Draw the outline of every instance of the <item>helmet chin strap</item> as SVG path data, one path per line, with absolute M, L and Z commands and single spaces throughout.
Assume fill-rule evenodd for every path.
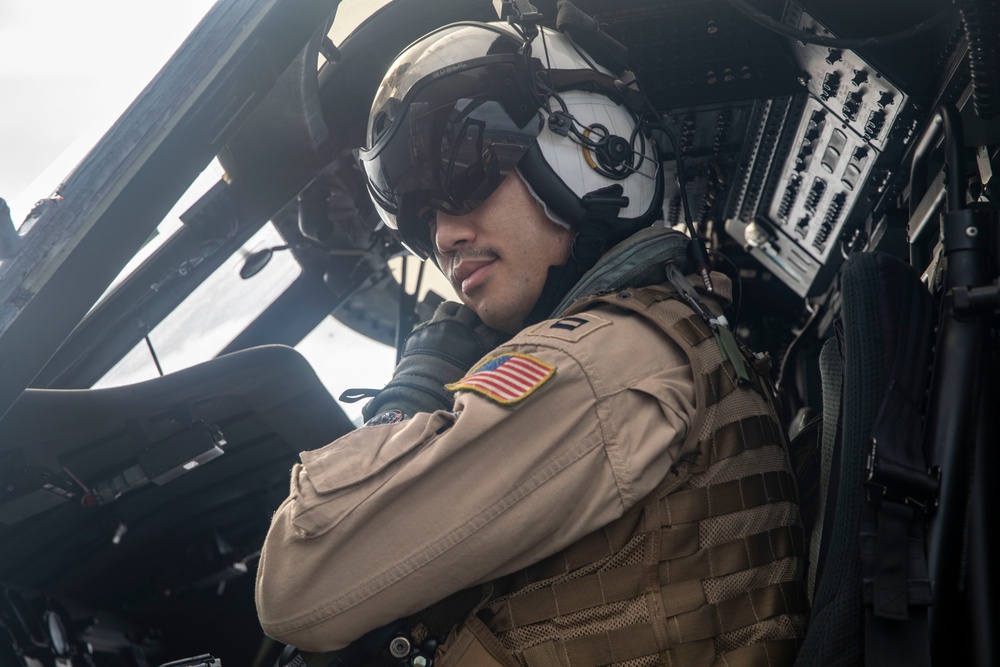
M 622 224 L 618 217 L 620 210 L 628 206 L 630 200 L 623 196 L 623 188 L 619 183 L 586 194 L 583 198 L 584 216 L 572 243 L 570 258 L 565 264 L 549 267 L 546 281 L 538 300 L 525 319 L 524 325 L 528 326 L 547 319 L 553 315 L 553 311 L 563 298 L 596 263 L 608 248 L 626 238 L 646 225 L 638 224 L 636 230 Z

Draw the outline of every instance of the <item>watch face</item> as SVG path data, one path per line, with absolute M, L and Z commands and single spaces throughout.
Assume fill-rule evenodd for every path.
M 366 423 L 366 426 L 384 425 L 396 423 L 402 421 L 405 417 L 401 411 L 396 409 L 394 409 L 383 413 L 374 417 Z

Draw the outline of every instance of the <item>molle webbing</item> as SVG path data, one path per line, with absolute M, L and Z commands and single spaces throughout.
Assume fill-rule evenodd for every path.
M 641 532 L 641 508 L 637 506 L 613 523 L 582 538 L 565 549 L 529 567 L 506 578 L 508 585 L 514 588 L 520 588 L 576 570 L 587 565 L 607 558 L 622 551 L 631 540 Z
M 782 442 L 783 434 L 780 427 L 772 417 L 763 415 L 754 415 L 724 425 L 719 427 L 703 440 L 706 455 L 714 461 L 720 462 L 738 455 L 749 449 L 754 449 L 759 446 L 772 445 Z M 721 395 L 727 396 L 728 392 Z
M 796 506 L 797 492 L 769 393 L 762 382 L 740 383 L 730 362 L 723 358 L 710 327 L 675 297 L 671 288 L 658 286 L 589 298 L 567 312 L 578 312 L 603 302 L 639 313 L 658 326 L 682 348 L 691 361 L 699 409 L 677 464 L 654 492 L 618 520 L 538 564 L 505 579 L 508 593 L 490 602 L 480 615 L 517 662 L 528 667 L 594 667 L 620 663 L 625 667 L 715 665 L 738 667 L 791 665 L 801 636 L 808 607 L 801 580 L 801 560 L 805 546 Z
M 647 655 L 657 655 L 661 664 L 670 667 L 686 667 L 690 665 L 724 665 L 728 667 L 754 667 L 771 664 L 792 664 L 797 650 L 798 640 L 781 640 L 757 643 L 726 653 L 724 661 L 716 660 L 715 643 L 711 640 L 687 643 L 657 653 L 655 635 L 647 625 L 640 629 L 626 628 L 608 631 L 603 635 L 574 638 L 566 641 L 561 648 L 550 642 L 534 646 L 524 652 L 526 662 L 534 667 L 596 667 L 639 659 Z
M 675 643 L 686 641 L 680 637 L 698 634 L 701 630 L 686 627 L 686 613 L 698 608 L 698 614 L 713 614 L 717 610 L 707 602 L 699 579 L 689 579 L 708 571 L 711 577 L 722 576 L 765 565 L 777 559 L 797 556 L 803 552 L 802 531 L 789 527 L 779 527 L 769 531 L 707 549 L 698 549 L 697 533 L 683 554 L 659 563 L 658 569 L 662 595 L 672 623 L 677 625 Z M 630 599 L 643 594 L 646 565 L 637 564 L 598 572 L 581 578 L 555 583 L 513 598 L 504 607 L 503 614 L 494 617 L 489 625 L 496 632 L 502 632 L 536 623 L 560 616 Z M 723 608 L 744 602 L 733 599 L 719 604 Z M 749 625 L 745 623 L 723 632 Z M 795 612 L 806 611 L 796 606 Z

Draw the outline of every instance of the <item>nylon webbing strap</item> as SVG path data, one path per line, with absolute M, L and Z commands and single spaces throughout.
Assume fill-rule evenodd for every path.
M 602 529 L 588 535 L 561 551 L 525 569 L 522 585 L 542 581 L 571 571 L 579 567 L 601 560 L 621 551 L 639 532 L 641 513 L 641 506 L 637 505 L 620 518 Z
M 636 625 L 592 636 L 550 641 L 530 647 L 523 652 L 523 658 L 528 667 L 594 667 L 634 660 L 653 655 L 659 655 L 664 664 L 670 667 L 760 667 L 764 665 L 787 665 L 792 663 L 799 643 L 797 639 L 777 640 L 759 642 L 718 655 L 715 642 L 711 639 L 683 643 L 664 651 L 657 651 L 655 635 L 648 625 Z
M 674 616 L 695 610 L 708 604 L 703 583 L 699 580 L 689 580 L 661 587 L 661 597 L 666 617 Z
M 924 457 L 921 405 L 929 383 L 933 324 L 936 310 L 932 298 L 911 267 L 897 258 L 879 253 L 862 253 L 863 257 L 845 263 L 842 276 L 845 343 L 845 435 L 850 397 L 859 392 L 865 400 L 864 414 L 873 416 L 855 442 L 866 449 L 866 500 L 861 507 L 861 548 L 865 619 L 865 664 L 923 666 L 931 663 L 927 611 L 930 599 L 930 584 L 924 548 L 910 548 L 915 542 L 922 547 L 925 540 L 925 512 L 935 503 L 938 481 Z M 866 534 L 875 534 L 875 551 L 866 549 Z
M 707 442 L 712 459 L 717 462 L 736 456 L 749 449 L 755 449 L 761 446 L 783 446 L 783 434 L 780 427 L 774 419 L 769 416 L 761 415 L 755 415 L 725 425 L 715 431 Z
M 796 527 L 782 527 L 705 549 L 699 549 L 697 526 L 680 528 L 684 539 L 676 540 L 678 529 L 666 529 L 662 540 L 666 550 L 671 547 L 690 555 L 660 562 L 661 581 L 669 582 L 662 590 L 665 607 L 687 611 L 696 603 L 705 603 L 698 574 L 708 572 L 710 577 L 719 577 L 766 564 L 783 558 L 797 556 L 803 548 L 801 531 Z M 572 613 L 633 598 L 642 594 L 644 585 L 644 565 L 638 564 L 600 572 L 573 580 L 557 583 L 513 598 L 504 605 L 501 612 L 491 620 L 491 627 L 498 633 Z
M 808 604 L 801 586 L 798 582 L 786 582 L 755 589 L 709 606 L 668 619 L 667 628 L 669 641 L 675 644 L 708 639 L 752 625 L 766 619 L 786 614 L 799 614 L 808 612 Z
M 505 605 L 505 613 L 492 619 L 491 626 L 495 632 L 502 632 L 559 616 L 636 597 L 643 593 L 644 583 L 643 577 L 644 567 L 641 563 L 620 568 L 600 572 L 581 578 L 555 584 L 515 597 Z
M 712 404 L 718 403 L 731 394 L 739 386 L 737 380 L 736 371 L 731 361 L 726 360 L 715 367 L 712 371 L 705 373 L 708 389 L 709 399 Z
M 726 653 L 713 664 L 728 667 L 760 667 L 766 665 L 789 665 L 793 663 L 800 643 L 798 639 L 787 639 L 755 643 Z
M 920 415 L 915 403 L 894 379 L 889 385 L 872 433 L 872 446 L 868 461 L 869 481 L 868 496 L 870 503 L 866 504 L 862 516 L 862 552 L 864 568 L 865 602 L 871 606 L 868 615 L 893 621 L 908 621 L 913 609 L 921 615 L 931 602 L 929 574 L 923 550 L 913 551 L 911 544 L 924 542 L 923 512 L 930 506 L 937 492 L 937 479 L 927 471 L 921 446 Z M 874 533 L 876 545 L 874 551 L 865 550 L 865 536 Z M 927 593 L 911 599 L 909 591 L 926 586 Z M 882 650 L 889 648 L 886 641 Z
M 911 615 L 920 611 L 920 607 L 932 605 L 932 583 L 929 578 L 924 551 L 924 540 L 920 537 L 915 537 L 912 531 L 906 538 L 908 558 L 908 572 L 910 576 L 906 581 L 906 598 L 918 607 L 910 610 Z M 863 562 L 870 562 L 875 559 L 878 547 L 878 537 L 877 533 L 862 532 L 861 539 L 861 552 Z M 867 604 L 871 604 L 875 597 L 873 580 L 869 578 L 863 581 L 863 597 Z
M 702 577 L 707 571 L 710 579 L 765 565 L 781 558 L 798 557 L 803 551 L 803 538 L 801 528 L 797 526 L 784 526 L 698 551 L 686 557 L 660 562 L 660 580 L 668 584 Z
M 701 317 L 695 314 L 692 314 L 679 320 L 674 324 L 676 332 L 687 342 L 693 347 L 714 336 Z
M 819 359 L 822 385 L 823 423 L 820 456 L 819 508 L 811 537 L 809 550 L 808 591 L 810 598 L 814 595 L 818 573 L 821 563 L 821 549 L 825 518 L 827 511 L 827 500 L 833 462 L 834 450 L 839 432 L 843 377 L 843 362 L 839 341 L 835 336 L 824 342 Z
M 692 642 L 673 647 L 661 654 L 663 661 L 671 667 L 693 667 L 713 665 L 717 663 L 717 649 L 715 640 L 704 640 L 697 642 Z
M 770 471 L 730 481 L 678 492 L 661 500 L 665 526 L 675 525 L 675 517 L 686 523 L 724 515 L 773 503 L 795 500 L 797 496 L 793 477 L 791 473 L 783 471 Z
M 672 527 L 667 527 L 661 530 L 660 545 L 660 556 L 662 560 L 669 560 L 686 557 L 696 553 L 700 549 L 701 531 L 700 522 L 682 524 Z
M 652 628 L 647 625 L 636 625 L 563 641 L 551 641 L 525 649 L 523 654 L 524 660 L 529 667 L 595 667 L 654 655 L 658 652 L 656 641 Z

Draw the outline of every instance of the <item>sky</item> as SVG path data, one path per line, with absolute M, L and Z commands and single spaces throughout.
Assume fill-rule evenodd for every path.
M 49 195 L 145 86 L 213 4 L 215 0 L 172 0 L 165 2 L 121 0 L 0 0 L 0 195 L 10 203 L 15 224 L 24 219 L 35 201 Z
M 8 201 L 15 225 L 20 225 L 36 201 L 50 195 L 163 66 L 216 0 L 0 0 L 0 197 Z M 394 351 L 385 345 L 375 344 L 327 317 L 327 322 L 299 346 L 333 396 L 350 386 L 379 387 L 387 381 L 394 363 Z M 336 41 L 369 12 L 387 0 L 343 0 L 333 35 Z M 179 222 L 172 220 L 219 178 L 221 172 L 210 167 L 169 215 L 162 231 Z M 212 357 L 218 350 L 204 350 L 178 355 L 167 372 Z M 119 373 L 117 383 L 133 382 L 150 377 L 148 358 L 133 371 Z M 261 281 L 272 280 L 282 264 L 278 261 L 261 273 Z M 361 405 L 344 406 L 350 417 L 358 419 Z M 263 235 L 260 244 L 274 244 Z
M 10 204 L 15 225 L 25 218 L 35 201 L 48 196 L 135 98 L 216 1 L 212 0 L 0 0 L 0 196 Z M 342 0 L 332 37 L 337 41 L 367 14 L 388 0 Z

